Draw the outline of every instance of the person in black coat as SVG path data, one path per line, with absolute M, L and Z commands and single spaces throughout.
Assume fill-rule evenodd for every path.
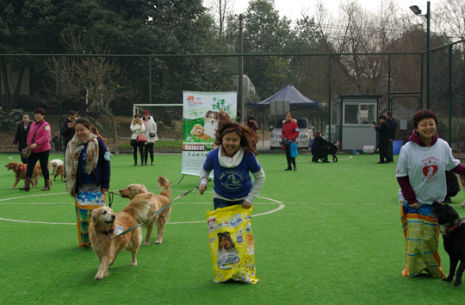
M 327 140 L 323 138 L 321 132 L 316 131 L 318 132 L 315 132 L 314 139 L 311 150 L 312 154 L 312 162 L 316 162 L 316 164 L 320 158 L 324 163 L 328 163 L 328 156 L 330 149 L 331 143 L 327 141 Z
M 61 134 L 63 143 L 63 147 L 64 155 L 66 155 L 66 150 L 68 142 L 72 139 L 75 133 L 74 126 L 74 122 L 77 116 L 75 112 L 74 111 L 70 111 L 68 115 L 68 117 L 65 122 L 61 129 Z
M 393 156 L 393 141 L 395 140 L 396 134 L 396 128 L 397 126 L 396 121 L 392 116 L 390 112 L 386 111 L 385 110 L 384 115 L 389 126 L 389 142 L 387 154 L 388 154 L 388 162 L 392 162 L 394 161 Z
M 20 155 L 22 163 L 27 163 L 27 159 L 24 158 L 21 154 L 22 149 L 26 147 L 27 145 L 27 138 L 31 123 L 29 116 L 27 113 L 23 113 L 22 120 L 22 121 L 17 124 L 16 132 L 15 137 L 13 143 L 13 145 L 17 145 Z
M 390 129 L 389 125 L 386 121 L 386 117 L 384 115 L 380 115 L 382 116 L 379 116 L 379 124 L 377 125 L 372 124 L 378 134 L 378 146 L 380 158 L 379 164 L 384 163 L 388 163 L 390 159 L 388 154 L 390 142 Z

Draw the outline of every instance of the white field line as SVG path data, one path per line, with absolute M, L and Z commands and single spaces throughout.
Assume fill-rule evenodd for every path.
M 44 224 L 55 225 L 76 225 L 76 223 L 64 223 L 54 222 L 34 221 L 26 220 L 12 219 L 0 217 L 0 221 L 14 222 L 19 223 Z M 253 215 L 253 217 L 257 217 L 271 214 L 282 210 L 285 206 L 283 202 L 270 198 L 261 196 L 257 196 L 257 198 L 268 200 L 274 203 L 278 204 L 278 207 L 272 210 L 260 213 Z M 12 197 L 0 199 L 0 203 L 8 200 L 19 199 L 29 197 L 49 196 L 53 195 L 66 194 L 65 192 L 63 193 L 52 193 L 32 195 L 28 195 Z M 196 221 L 169 222 L 167 224 L 186 224 L 201 223 L 205 223 L 205 220 L 198 220 Z M 38 204 L 36 205 L 51 204 L 55 204 L 53 203 L 5 203 L 8 204 L 27 204 L 31 205 Z M 207 204 L 211 205 L 213 203 L 191 203 L 194 204 Z M 267 203 L 255 203 L 261 205 Z M 185 203 L 181 203 L 183 204 L 178 205 L 185 205 Z

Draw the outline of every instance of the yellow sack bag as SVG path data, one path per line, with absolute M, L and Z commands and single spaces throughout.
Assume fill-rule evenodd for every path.
M 213 211 L 207 211 L 208 233 L 208 239 L 209 243 L 214 275 L 213 281 L 217 283 L 231 280 L 255 284 L 259 281 L 256 277 L 256 272 L 254 254 L 254 242 L 251 225 L 252 208 L 246 209 L 239 205 L 233 205 L 233 206 L 217 209 Z

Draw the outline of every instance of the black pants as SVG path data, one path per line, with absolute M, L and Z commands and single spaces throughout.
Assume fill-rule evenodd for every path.
M 288 146 L 286 146 L 285 150 L 286 156 L 288 167 L 288 169 L 291 169 L 291 162 L 293 165 L 295 170 L 296 166 L 296 164 L 295 157 L 291 157 L 290 154 L 290 145 Z
M 48 164 L 49 154 L 50 150 L 47 151 L 38 153 L 31 153 L 31 154 L 27 161 L 27 167 L 26 176 L 27 178 L 31 178 L 33 173 L 33 170 L 37 161 L 39 160 L 42 172 L 44 178 L 44 182 L 49 180 L 49 175 Z
M 134 164 L 137 165 L 137 149 L 139 149 L 141 164 L 143 164 L 144 160 L 144 142 L 138 142 L 135 140 L 131 140 L 131 145 L 133 148 L 133 152 Z
M 153 163 L 154 157 L 154 152 L 153 147 L 154 149 L 154 143 L 149 143 L 149 142 L 145 145 L 144 152 L 144 158 L 145 164 L 147 164 L 148 156 L 150 152 L 150 157 L 151 163 Z
M 391 143 L 379 143 L 379 149 L 380 163 L 386 163 L 390 161 L 388 153 L 389 148 L 390 144 Z
M 19 152 L 22 163 L 27 164 L 28 159 L 23 157 L 21 153 L 22 149 L 26 147 L 18 147 Z
M 391 140 L 387 146 L 387 156 L 388 162 L 393 162 L 393 143 Z

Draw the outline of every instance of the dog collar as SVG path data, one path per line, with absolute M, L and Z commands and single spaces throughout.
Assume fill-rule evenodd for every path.
M 19 166 L 19 170 L 20 172 L 25 170 L 25 166 L 26 165 L 22 164 Z
M 450 232 L 451 232 L 456 229 L 462 225 L 463 225 L 463 219 L 458 219 L 453 223 L 455 223 L 454 226 L 453 226 L 447 230 Z

